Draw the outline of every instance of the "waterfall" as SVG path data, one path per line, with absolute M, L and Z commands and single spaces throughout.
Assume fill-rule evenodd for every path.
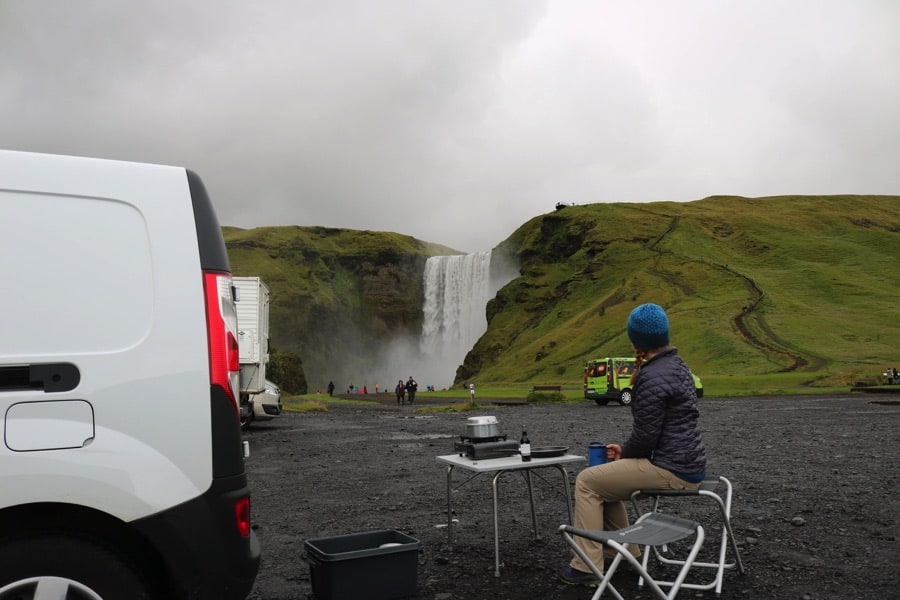
M 488 293 L 490 269 L 490 252 L 484 252 L 475 254 L 431 257 L 427 259 L 424 272 L 424 315 L 420 345 L 423 353 L 443 362 L 451 362 L 455 368 L 461 363 L 468 351 L 486 330 L 485 306 L 489 298 Z
M 392 392 L 398 381 L 404 381 L 410 376 L 414 377 L 423 391 L 431 384 L 437 389 L 446 389 L 453 384 L 458 367 L 462 364 L 467 354 L 487 329 L 486 304 L 499 290 L 518 275 L 518 267 L 509 259 L 487 252 L 475 254 L 431 257 L 426 260 L 423 277 L 423 322 L 419 337 L 401 337 L 391 340 L 377 352 L 376 362 L 371 371 L 375 381 L 386 382 L 381 389 Z
M 437 382 L 446 381 L 452 383 L 457 367 L 463 363 L 465 356 L 487 329 L 486 304 L 500 288 L 512 279 L 513 273 L 491 274 L 491 252 L 481 252 L 476 254 L 431 257 L 427 259 L 424 272 L 424 289 L 423 322 L 420 340 L 420 351 L 435 372 L 440 374 Z

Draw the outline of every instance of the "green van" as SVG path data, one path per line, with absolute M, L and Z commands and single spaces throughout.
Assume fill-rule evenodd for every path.
M 635 368 L 635 358 L 631 357 L 596 358 L 586 364 L 584 374 L 584 399 L 592 399 L 599 405 L 605 405 L 611 400 L 617 401 L 622 405 L 629 405 L 633 398 L 630 380 Z M 703 386 L 699 377 L 692 373 L 698 399 L 703 396 Z

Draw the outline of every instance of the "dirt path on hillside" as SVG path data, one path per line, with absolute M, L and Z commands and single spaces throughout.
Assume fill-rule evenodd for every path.
M 263 561 L 251 600 L 308 600 L 313 598 L 303 543 L 308 539 L 393 528 L 422 542 L 417 558 L 417 598 L 425 600 L 586 600 L 590 592 L 557 582 L 556 574 L 569 555 L 555 528 L 568 519 L 557 475 L 534 479 L 540 541 L 533 539 L 526 487 L 511 473 L 501 479 L 501 577 L 494 578 L 490 480 L 475 478 L 454 492 L 455 545 L 446 543 L 446 471 L 434 456 L 453 453 L 453 441 L 465 430 L 466 413 L 425 414 L 387 403 L 333 408 L 328 413 L 286 414 L 267 424 L 256 424 L 246 433 L 252 452 L 247 464 L 251 488 L 254 525 L 263 547 Z M 710 457 L 710 470 L 728 476 L 735 484 L 734 524 L 748 574 L 727 573 L 723 599 L 844 600 L 850 598 L 898 598 L 896 562 L 900 529 L 900 493 L 895 454 L 900 441 L 900 405 L 875 403 L 869 395 L 848 393 L 845 397 L 807 398 L 702 399 L 701 404 L 703 433 Z M 563 445 L 583 456 L 590 441 L 622 441 L 631 427 L 628 408 L 585 403 L 494 407 L 472 413 L 496 415 L 503 432 L 515 436 L 524 422 L 535 446 Z M 616 581 L 626 598 L 651 598 L 628 577 Z M 680 513 L 707 522 L 712 516 L 685 509 Z M 684 598 L 715 598 L 714 593 L 688 591 Z M 570 486 L 580 467 L 568 468 Z M 430 404 L 426 393 L 416 401 Z
M 742 280 L 749 293 L 749 299 L 740 312 L 732 317 L 732 322 L 742 337 L 750 344 L 764 353 L 783 357 L 789 364 L 780 372 L 789 372 L 806 369 L 817 371 L 826 365 L 824 359 L 813 355 L 806 356 L 801 354 L 773 332 L 757 309 L 766 295 L 764 290 L 754 279 L 731 268 L 726 264 L 714 263 L 704 260 L 698 261 L 717 267 Z M 680 222 L 680 217 L 676 215 L 662 234 L 646 247 L 661 254 L 663 252 L 659 247 L 666 237 L 676 229 Z M 677 287 L 682 287 L 673 277 L 667 281 Z M 692 291 L 683 289 L 687 296 Z M 688 258 L 684 260 L 697 261 Z

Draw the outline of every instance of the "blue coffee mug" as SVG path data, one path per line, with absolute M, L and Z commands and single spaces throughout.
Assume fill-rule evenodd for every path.
M 598 442 L 590 442 L 588 449 L 589 466 L 593 466 L 606 463 L 607 461 L 607 452 L 605 444 Z

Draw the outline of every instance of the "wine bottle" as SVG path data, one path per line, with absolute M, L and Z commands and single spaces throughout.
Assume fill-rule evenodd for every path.
M 519 443 L 519 449 L 521 456 L 522 461 L 525 462 L 531 461 L 531 444 L 526 429 L 523 425 L 522 434 Z

